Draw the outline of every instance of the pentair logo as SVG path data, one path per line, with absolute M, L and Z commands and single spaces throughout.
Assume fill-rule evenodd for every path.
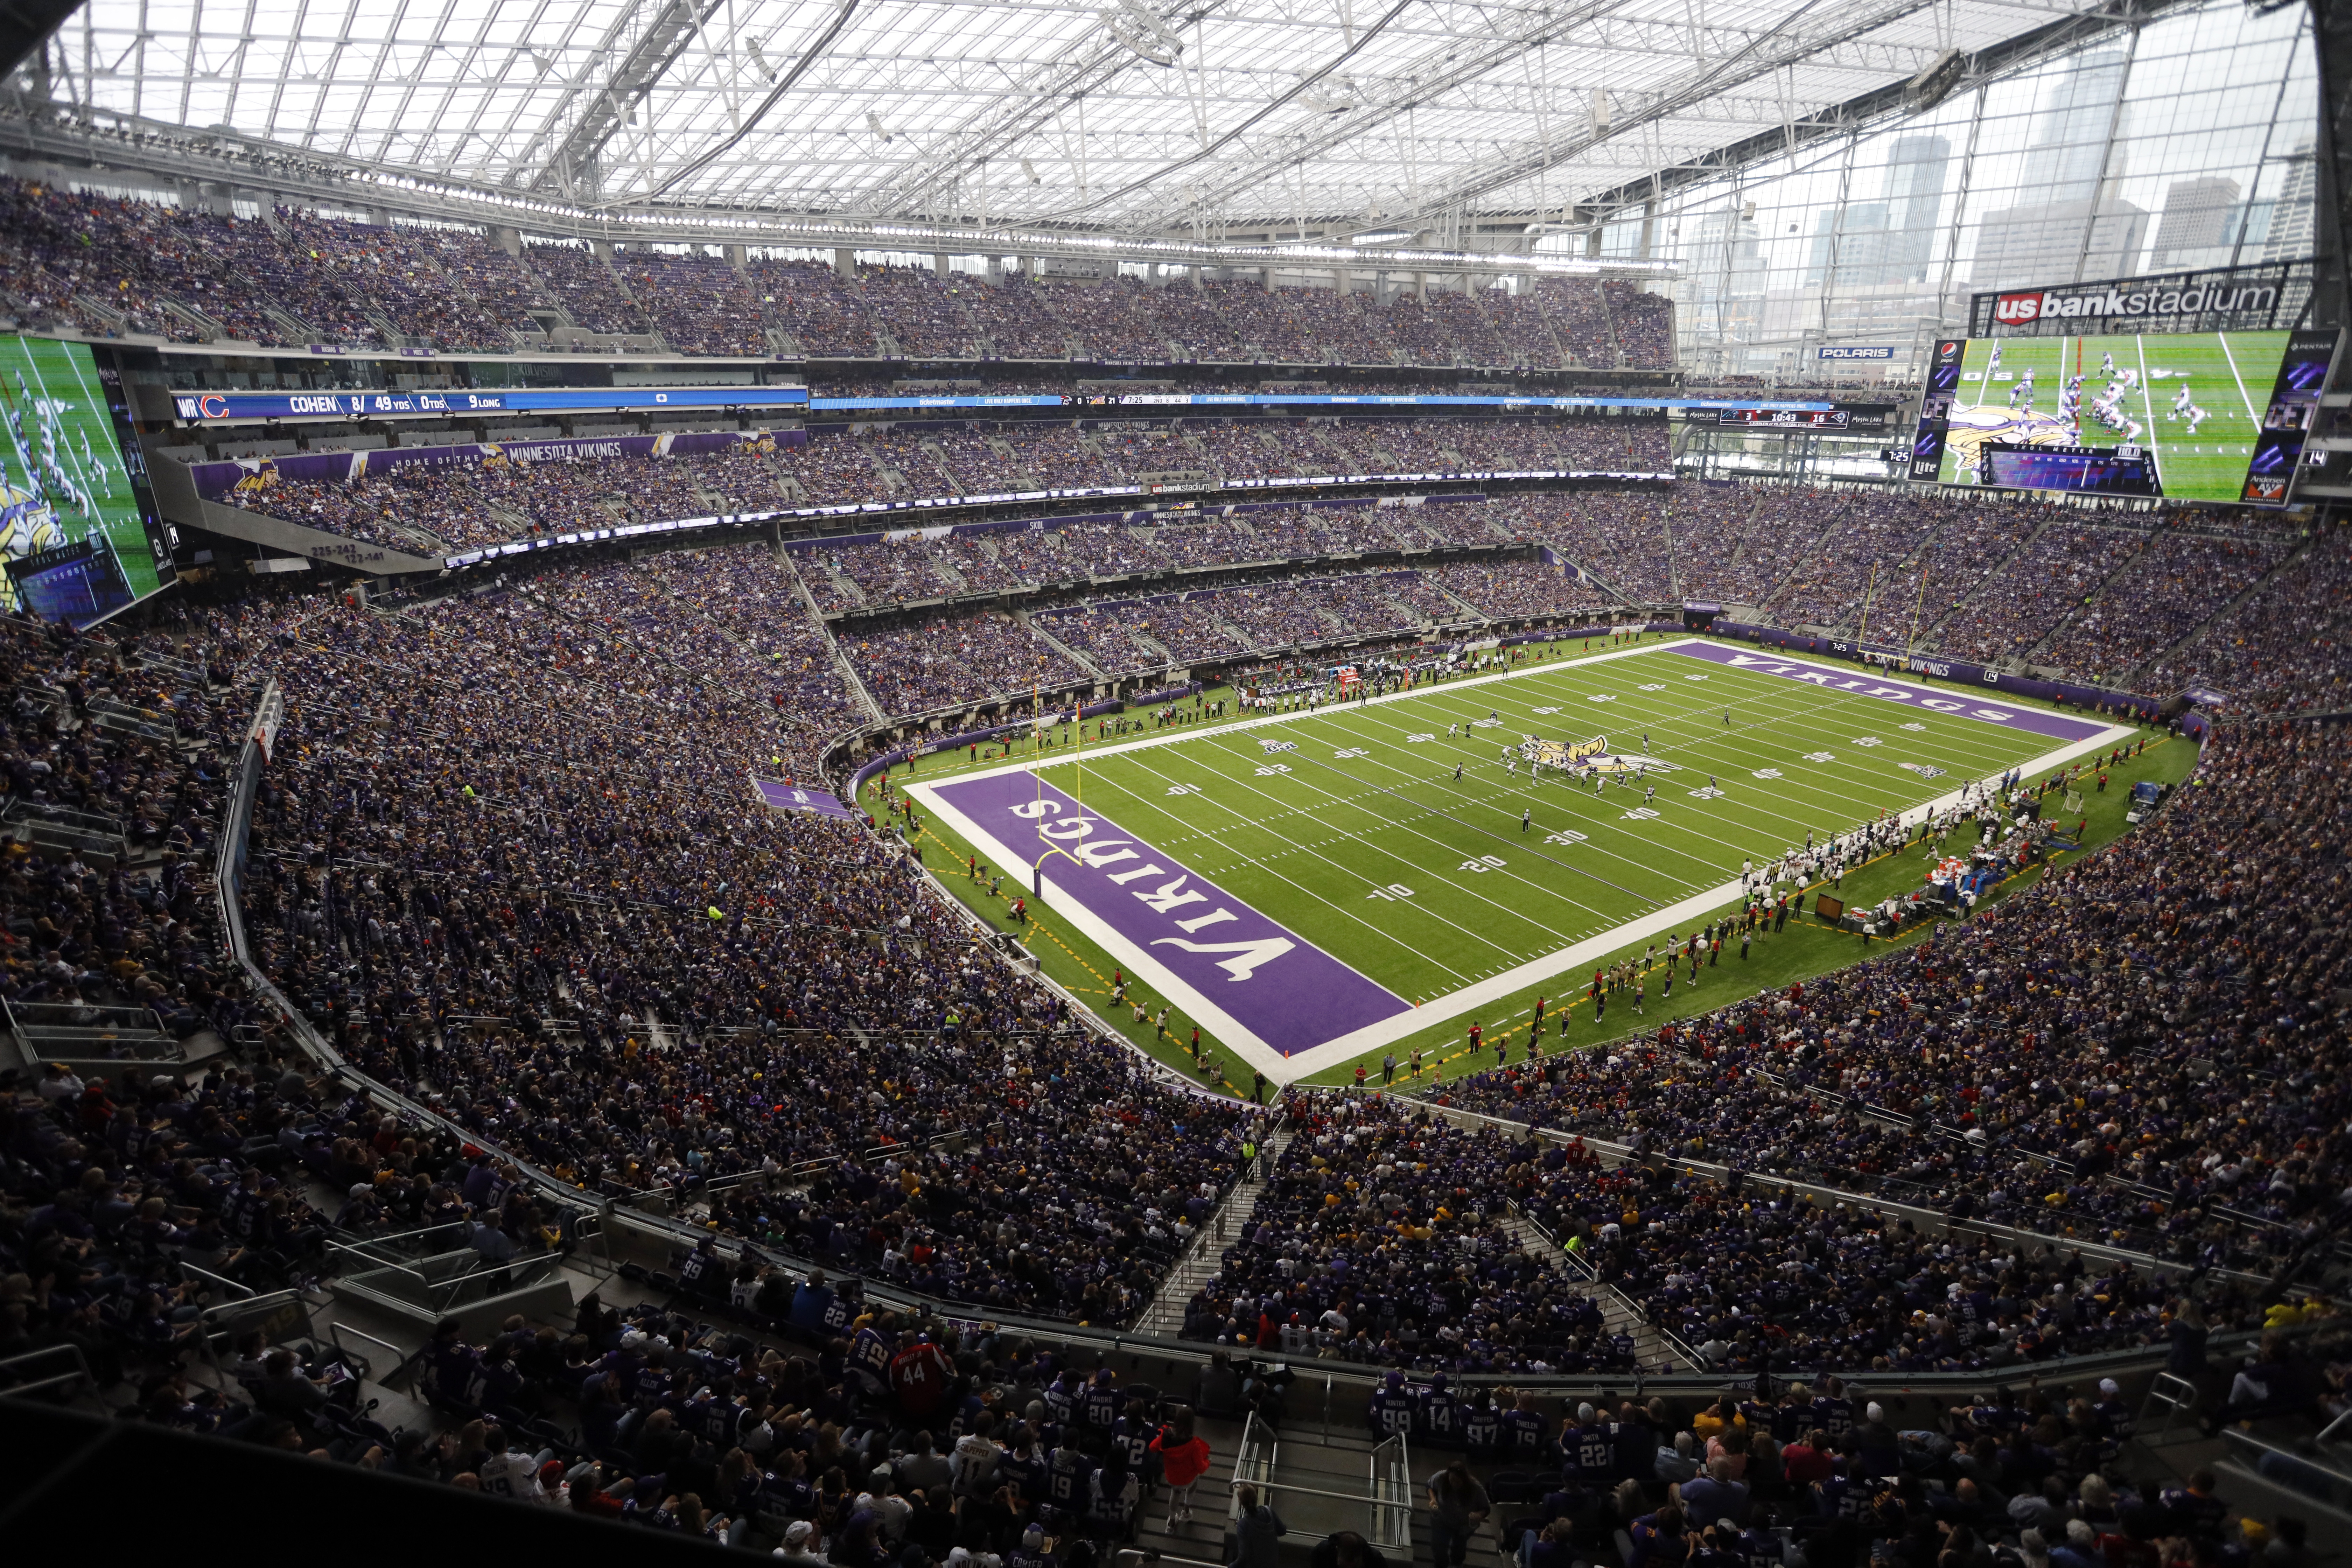
M 2002 294 L 1996 302 L 1995 318 L 2005 324 L 2022 324 L 2038 319 L 2042 312 L 2042 296 L 2039 290 L 2031 292 Z

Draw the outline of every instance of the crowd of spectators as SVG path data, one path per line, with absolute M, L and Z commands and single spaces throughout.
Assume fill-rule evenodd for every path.
M 1538 282 L 1531 295 L 1559 343 L 1566 363 L 1603 369 L 1620 363 L 1618 342 L 1610 321 L 1610 299 L 1596 282 L 1589 279 L 1543 279 Z
M 1111 574 L 1453 544 L 1545 543 L 1636 605 L 1695 597 L 1757 605 L 1777 625 L 1915 637 L 1919 647 L 1983 660 L 2028 657 L 2082 679 L 2116 681 L 2189 635 L 2297 548 L 2296 537 L 2277 530 L 2221 530 L 2191 517 L 2151 526 L 2078 521 L 2049 505 L 1778 486 L 1728 487 L 1679 481 L 1655 488 L 1514 496 L 1475 506 L 1268 511 L 1134 525 L 1094 524 L 824 550 L 805 572 L 824 610 L 1013 590 Z M 1615 421 L 1305 423 L 1293 434 L 1216 422 L 824 437 L 793 447 L 753 437 L 725 452 L 401 468 L 349 484 L 291 480 L 267 469 L 229 496 L 232 504 L 412 552 L 488 547 L 524 534 L 938 492 L 995 493 L 992 487 L 1130 485 L 1138 475 L 1205 465 L 1230 477 L 1345 466 L 1413 471 L 1612 458 L 1591 445 L 1638 447 L 1661 426 Z M 2238 656 L 2268 637 L 2272 604 L 2326 600 L 2326 568 L 2341 553 L 2323 547 L 2295 563 L 2278 587 L 2181 652 L 2170 668 L 2192 672 L 2203 658 L 2288 693 L 2327 679 L 2325 631 L 2309 658 L 2296 646 Z M 1591 589 L 1555 602 L 1561 611 L 1601 607 Z
M 363 320 L 383 319 L 396 333 L 448 351 L 504 353 L 510 347 L 509 328 L 515 323 L 457 286 L 437 260 L 436 240 L 448 237 L 444 233 L 414 227 L 361 223 L 282 208 L 278 215 L 292 253 L 329 279 L 341 299 L 329 305 L 347 335 Z M 314 308 L 296 310 L 305 320 L 324 327 Z M 272 291 L 291 303 L 296 297 L 281 287 Z M 315 300 L 321 295 L 315 286 L 303 292 Z
M 2158 534 L 2087 604 L 2076 610 L 2036 655 L 2036 662 L 2053 665 L 2092 680 L 2120 682 L 2153 654 L 2165 650 L 2264 575 L 2286 552 L 2293 542 L 2281 532 L 2240 535 L 2209 532 L 2196 526 L 2199 515 L 2191 512 L 2179 524 Z
M 750 259 L 744 270 L 758 298 L 762 321 L 789 337 L 808 357 L 871 357 L 877 352 L 876 339 L 855 286 L 825 265 L 777 258 Z
M 2178 689 L 2193 682 L 2220 689 L 2241 711 L 2264 713 L 2342 710 L 2347 706 L 2347 631 L 2352 631 L 2352 534 L 2338 527 L 2313 541 L 2263 587 L 2210 627 L 2200 639 L 2158 665 L 2150 673 L 2151 689 Z
M 1017 621 L 992 613 L 954 616 L 936 616 L 890 627 L 861 626 L 840 637 L 844 652 L 885 713 L 919 714 L 1003 694 L 1016 694 L 1035 689 L 1055 689 L 1083 679 L 1086 673 L 1066 655 Z
M 1507 1225 L 1507 1203 L 1528 1151 L 1494 1131 L 1466 1131 L 1402 1100 L 1295 1095 L 1284 1106 L 1293 1134 L 1219 1269 L 1185 1304 L 1184 1334 L 1193 1340 L 1330 1355 L 1358 1363 L 1460 1372 L 1614 1372 L 1633 1369 L 1633 1343 L 1608 1331 L 1600 1304 L 1576 1288 L 1556 1251 L 1530 1251 Z
M 1253 1107 L 1160 1086 L 993 955 L 893 847 L 849 822 L 744 809 L 743 773 L 809 768 L 803 708 L 845 709 L 789 567 L 761 548 L 545 574 L 509 590 L 383 616 L 321 599 L 252 601 L 204 620 L 166 668 L 129 645 L 9 630 L 0 760 L 16 798 L 121 816 L 136 854 L 107 874 L 18 841 L 0 867 L 0 987 L 12 1005 L 145 1005 L 164 1028 L 250 1038 L 255 1012 L 228 963 L 201 874 L 225 752 L 259 679 L 278 679 L 289 701 L 252 827 L 245 918 L 269 976 L 355 1063 L 463 1128 L 593 1194 L 659 1189 L 714 1229 L 982 1310 L 1129 1324 L 1264 1131 Z M 1187 1336 L 1225 1346 L 1438 1373 L 1622 1374 L 1637 1343 L 1614 1299 L 1711 1369 L 1813 1377 L 1701 1418 L 1718 1447 L 1675 1442 L 1657 1406 L 1514 1423 L 1508 1399 L 1434 1441 L 1556 1444 L 1564 1479 L 1528 1528 L 1536 1556 L 1603 1514 L 1642 1544 L 1675 1531 L 1684 1504 L 1730 1518 L 1822 1466 L 1808 1553 L 1888 1528 L 1884 1499 L 1945 1466 L 1952 1500 L 2000 1529 L 2210 1530 L 2210 1481 L 2147 1502 L 2092 1483 L 2118 1431 L 2105 1404 L 2012 1421 L 2006 1394 L 1902 1433 L 1857 1401 L 1826 1443 L 1811 1428 L 1840 1405 L 1833 1373 L 2030 1372 L 2065 1353 L 2189 1342 L 2264 1320 L 2242 1270 L 2272 1268 L 2330 1235 L 2352 1152 L 2337 928 L 2311 921 L 2337 870 L 2329 831 L 2352 801 L 2334 731 L 2258 721 L 2221 731 L 2194 784 L 2137 833 L 1920 944 L 1617 1047 L 1451 1080 L 1437 1105 L 1334 1092 L 1288 1097 L 1289 1140 L 1238 1237 L 1185 1310 Z M 924 1379 L 831 1386 L 841 1368 L 733 1340 L 650 1306 L 557 1330 L 436 1334 L 418 1392 L 471 1423 L 441 1443 L 378 1432 L 340 1401 L 337 1370 L 243 1344 L 231 1395 L 178 1375 L 213 1274 L 250 1290 L 310 1280 L 327 1237 L 447 1225 L 493 1257 L 562 1245 L 558 1221 L 502 1162 L 289 1069 L 267 1037 L 201 1082 L 47 1069 L 12 1087 L 0 1261 L 0 1352 L 68 1343 L 152 1419 L 753 1544 L 862 1541 L 890 1510 L 812 1466 L 891 1462 L 910 1531 L 963 1529 L 924 1489 Z M 1028 1455 L 994 1384 L 1055 1384 L 1060 1419 L 1090 1421 L 1078 1381 L 1006 1339 L 895 1321 L 873 1314 L 878 1344 L 957 1379 L 961 1466 Z M 2126 1243 L 2202 1271 L 2166 1276 L 2000 1233 L 1930 1237 L 1885 1215 L 1695 1173 L 1451 1119 L 1464 1109 L 1751 1172 L 1801 1176 L 2053 1237 Z M 688 1257 L 683 1293 L 765 1329 L 827 1332 L 860 1310 L 854 1289 L 722 1261 L 704 1246 Z M 1395 575 L 1192 595 L 1177 613 L 1279 636 L 1306 613 L 1366 625 L 1409 592 Z M 103 695 L 169 713 L 185 747 L 78 721 Z M 1014 623 L 961 627 L 961 668 L 1036 656 Z M 510 1447 L 547 1413 L 578 1419 L 562 1459 Z M 1447 1400 L 1435 1380 L 1383 1393 L 1424 1413 Z M 1838 1501 L 1865 1479 L 1877 1500 L 1849 1514 Z M 1615 1471 L 1651 1450 L 1650 1482 Z
M 64 191 L 0 176 L 0 303 L 21 328 L 47 326 L 103 337 L 117 328 L 191 342 L 201 334 L 193 321 L 165 310 L 158 298 L 160 278 L 169 278 L 192 300 L 228 325 L 225 291 L 208 286 L 217 264 L 166 220 L 163 209 L 126 200 Z
M 1675 349 L 1673 305 L 1665 296 L 1646 291 L 1627 281 L 1612 279 L 1602 282 L 1601 289 L 1620 351 L 1619 363 L 1631 367 L 1656 367 L 1673 364 Z
M 592 1193 L 669 1188 L 729 1228 L 960 1300 L 1110 1322 L 1131 1318 L 1178 1242 L 1175 1226 L 1230 1179 L 1243 1112 L 1232 1104 L 1156 1086 L 1132 1058 L 1067 1026 L 1059 1003 L 997 959 L 896 851 L 842 821 L 749 806 L 745 773 L 773 775 L 793 736 L 772 717 L 784 694 L 764 661 L 714 619 L 697 628 L 686 584 L 640 581 L 618 568 L 543 576 L 514 591 L 383 617 L 337 607 L 294 623 L 252 609 L 220 631 L 288 693 L 289 716 L 256 813 L 246 916 L 262 963 L 279 986 L 365 1070 Z M 802 1172 L 800 1181 L 705 1194 L 718 1177 L 761 1170 Z M 690 559 L 674 566 L 707 599 L 730 585 Z
M 1817 1371 L 1978 1371 L 2004 1369 L 2093 1351 L 2169 1343 L 2168 1314 L 2179 1300 L 2172 1281 L 2126 1265 L 2101 1268 L 2052 1247 L 2021 1257 L 2014 1244 L 1981 1235 L 1930 1236 L 1874 1212 L 1777 1192 L 1732 1190 L 1717 1180 L 1630 1164 L 1608 1171 L 1570 1162 L 1555 1173 L 1530 1160 L 1521 1205 L 1593 1266 L 1596 1280 L 1613 1287 L 1706 1368 L 1728 1372 L 1770 1365 Z M 2259 1324 L 2249 1293 L 2220 1282 L 2197 1292 L 2210 1329 Z
M 1613 601 L 1572 575 L 1539 561 L 1519 558 L 1480 563 L 1454 563 L 1425 572 L 1422 575 L 1488 618 L 1500 620 L 1584 615 L 1606 617 Z
M 1308 446 L 1295 437 L 1222 422 L 1182 430 L 1140 423 L 1084 431 L 1066 426 L 983 432 L 823 434 L 796 446 L 757 435 L 725 451 L 646 455 L 589 451 L 527 460 L 509 454 L 481 463 L 364 472 L 356 483 L 290 479 L 273 469 L 237 489 L 230 503 L 367 541 L 415 549 L 437 541 L 458 550 L 496 544 L 526 534 L 804 506 L 841 505 L 878 499 L 1021 493 L 1049 489 L 1133 487 L 1141 476 L 1189 470 L 1239 479 L 1339 472 L 1478 470 L 1664 460 L 1663 450 L 1637 450 L 1663 426 L 1620 422 L 1464 423 L 1424 429 L 1399 423 L 1353 430 L 1320 425 Z M 1348 543 L 1330 526 L 1317 531 L 1328 547 L 1271 553 L 1312 554 L 1396 546 L 1390 530 L 1366 523 Z M 1213 563 L 1241 557 L 1221 551 L 1169 564 Z M 1492 542 L 1493 535 L 1476 529 L 1448 542 Z M 882 598 L 929 596 L 888 592 Z
M 889 334 L 898 356 L 954 359 L 976 357 L 992 291 L 986 282 L 965 272 L 939 277 L 930 268 L 902 266 L 860 266 L 857 275 L 866 313 Z
M 1937 647 L 1958 656 L 1982 661 L 2021 656 L 2035 648 L 2061 620 L 2098 589 L 2149 537 L 2144 527 L 2080 524 L 2054 514 L 2008 559 L 1985 573 L 1931 632 Z
M 1581 491 L 1523 502 L 1538 514 L 1546 536 L 1562 554 L 1601 576 L 1612 588 L 1635 603 L 1670 603 L 1675 593 L 1669 563 L 1669 519 L 1703 512 L 1715 499 L 1698 486 L 1679 481 L 1665 491 Z
M 475 229 L 367 223 L 282 207 L 270 221 L 238 221 L 136 199 L 102 197 L 11 181 L 6 199 L 14 221 L 0 247 L 0 287 L 25 321 L 53 320 L 98 333 L 124 329 L 194 342 L 205 335 L 198 321 L 164 310 L 164 299 L 184 300 L 231 336 L 273 345 L 320 342 L 383 348 L 393 333 L 448 352 L 502 352 L 542 325 L 525 307 L 555 308 L 589 333 L 659 334 L 677 353 L 764 357 L 786 336 L 808 357 L 900 355 L 919 360 L 1041 359 L 1528 368 L 1568 364 L 1669 370 L 1675 362 L 1671 303 L 1625 283 L 1546 279 L 1522 296 L 1499 288 L 1370 295 L 1231 281 L 1150 284 L 1127 275 L 1105 281 L 1007 273 L 1001 279 L 859 262 L 845 276 L 822 262 L 769 254 L 737 261 L 700 247 L 628 246 L 607 257 L 571 241 L 531 241 L 513 258 Z
M 551 291 L 577 327 L 596 333 L 649 334 L 654 327 L 639 305 L 629 298 L 614 268 L 590 247 L 582 244 L 551 242 L 526 244 L 524 259 Z
M 1842 630 L 1859 628 L 1868 609 L 1900 603 L 1902 570 L 1922 542 L 1957 526 L 1968 503 L 1874 491 L 1822 493 L 1805 491 L 1803 504 L 1817 515 L 1808 543 L 1766 605 L 1777 619 L 1789 626 L 1815 626 Z M 1883 628 L 1890 623 L 1883 613 L 1874 621 Z
M 623 278 L 629 295 L 672 349 L 681 353 L 736 356 L 769 353 L 758 302 L 751 279 L 724 258 L 695 248 L 667 249 L 656 247 L 632 247 L 614 255 L 614 265 Z M 610 302 L 601 302 L 593 309 L 610 313 Z

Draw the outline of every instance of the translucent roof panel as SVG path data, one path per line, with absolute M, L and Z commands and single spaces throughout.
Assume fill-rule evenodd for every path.
M 670 206 L 1053 226 L 1130 235 L 1288 225 L 1436 228 L 1479 212 L 1561 208 L 1913 78 L 1951 49 L 1977 50 L 2098 8 L 2062 0 L 1562 0 L 1551 5 L 1394 0 L 90 0 L 49 46 L 53 95 L 161 127 L 231 132 L 328 160 L 443 182 L 534 192 L 579 206 Z

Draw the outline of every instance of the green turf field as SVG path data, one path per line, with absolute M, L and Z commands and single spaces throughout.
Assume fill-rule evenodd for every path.
M 1033 765 L 1041 778 L 1423 1010 L 1432 1025 L 1534 985 L 1559 998 L 1577 992 L 1601 954 L 1696 927 L 1731 902 L 1742 866 L 1951 795 L 1964 784 L 2020 766 L 2033 775 L 2070 743 L 1974 720 L 1710 664 L 1657 646 L 1536 665 L 1499 679 L 1447 683 L 1392 699 L 1245 724 L 1181 729 L 1074 755 L 1065 747 Z M 1646 779 L 1571 784 L 1552 769 L 1532 784 L 1526 763 L 1503 756 L 1527 736 L 1573 742 L 1605 737 L 1610 752 L 1656 759 Z M 1330 1066 L 1313 1054 L 1302 1068 L 1318 1074 Z M 1026 868 L 999 868 L 1017 886 Z
M 2125 442 L 2129 431 L 2112 428 L 2093 417 L 2090 405 L 2107 388 L 2110 356 L 2116 374 L 2130 371 L 2137 383 L 2122 398 L 2121 417 L 2140 426 L 2138 443 L 2154 452 L 2166 496 L 2228 501 L 2239 500 L 2253 444 L 2288 338 L 2286 331 L 1985 339 L 1968 343 L 1939 479 L 1946 483 L 1973 482 L 1973 447 L 1981 439 L 2111 447 Z M 2083 377 L 2081 416 L 2070 422 L 2060 417 L 2061 398 L 2068 381 Z M 2190 435 L 2188 416 L 2171 412 L 2182 386 L 2207 416 Z M 2010 399 L 2030 369 L 2035 384 L 2032 411 L 2010 408 Z
M 0 553 L 11 559 L 102 532 L 112 542 L 132 593 L 142 595 L 156 590 L 158 576 L 89 349 L 84 344 L 0 334 L 0 416 L 9 437 L 0 449 L 7 471 L 0 485 Z M 0 574 L 0 599 L 11 599 L 13 591 Z M 39 482 L 39 496 L 30 495 L 35 479 Z

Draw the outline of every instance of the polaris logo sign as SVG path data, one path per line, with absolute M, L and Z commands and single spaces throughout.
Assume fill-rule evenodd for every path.
M 1821 345 L 1816 352 L 1818 358 L 1824 361 L 1844 361 L 1884 362 L 1893 360 L 1895 350 L 1891 346 Z
M 2082 318 L 2116 318 L 2152 321 L 2170 317 L 2195 317 L 2216 311 L 2268 311 L 2279 304 L 2280 288 L 2271 283 L 2232 285 L 2224 283 L 2200 287 L 2141 289 L 2122 285 L 2002 293 L 1994 301 L 1993 319 L 2001 325 L 2021 326 L 2041 321 Z

